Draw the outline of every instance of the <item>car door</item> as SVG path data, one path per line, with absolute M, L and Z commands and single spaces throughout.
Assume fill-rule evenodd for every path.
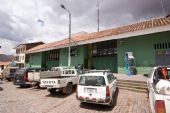
M 155 97 L 154 99 L 155 94 L 154 96 L 154 91 L 153 86 L 154 88 L 154 82 L 156 78 L 155 70 L 153 70 L 155 69 L 151 70 L 150 75 L 149 74 L 150 78 L 148 82 L 149 98 L 151 110 L 153 113 L 155 112 L 154 107 L 154 103 Z
M 113 95 L 116 90 L 116 81 L 113 74 L 108 74 L 107 78 L 108 80 L 110 91 L 111 95 Z

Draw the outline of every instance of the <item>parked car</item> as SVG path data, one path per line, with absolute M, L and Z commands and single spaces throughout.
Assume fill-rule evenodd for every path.
M 58 90 L 68 95 L 72 93 L 73 89 L 73 86 L 76 85 L 77 85 L 78 79 L 79 74 L 80 74 L 78 70 L 76 69 L 65 68 L 57 67 L 53 67 L 51 71 L 47 71 L 41 72 L 41 82 L 40 87 L 46 87 L 48 92 L 49 91 L 52 94 L 56 92 Z
M 154 67 L 151 71 L 149 75 L 150 78 L 149 79 L 147 82 L 148 86 L 148 90 L 150 105 L 152 113 L 170 113 L 170 106 L 169 108 L 170 104 L 170 67 L 166 66 L 160 66 L 158 67 Z
M 92 72 L 81 75 L 79 77 L 76 93 L 76 96 L 77 98 L 80 102 L 93 103 L 107 105 L 111 107 L 114 106 L 114 95 L 117 89 L 117 80 L 112 73 L 109 72 L 111 71 L 103 70 L 95 70 L 97 71 L 92 71 Z
M 36 71 L 37 72 L 41 72 L 37 70 L 42 70 L 42 68 L 24 68 L 22 69 L 18 69 L 15 74 L 14 79 L 14 85 L 20 85 L 22 87 L 27 86 L 31 86 L 32 84 L 33 83 L 29 82 L 28 77 L 28 73 L 31 72 L 31 73 Z
M 2 70 L 0 70 L 0 80 L 2 81 L 4 78 Z
M 18 68 L 19 67 L 8 67 L 4 69 L 3 72 L 3 76 L 4 76 L 6 80 L 11 81 L 15 78 L 14 77 L 15 73 Z

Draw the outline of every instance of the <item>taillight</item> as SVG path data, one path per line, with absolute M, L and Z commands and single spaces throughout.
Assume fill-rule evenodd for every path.
M 155 103 L 155 109 L 156 113 L 166 113 L 165 106 L 165 104 L 163 100 L 156 100 Z
M 109 97 L 110 95 L 109 85 L 108 87 L 107 85 L 106 90 L 106 97 Z
M 25 73 L 24 77 L 24 81 L 27 81 L 27 75 Z

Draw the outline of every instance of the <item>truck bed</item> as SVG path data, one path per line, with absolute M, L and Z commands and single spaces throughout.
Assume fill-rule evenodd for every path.
M 59 71 L 42 71 L 44 72 L 40 72 L 40 79 L 47 78 L 53 78 L 61 76 L 61 72 Z

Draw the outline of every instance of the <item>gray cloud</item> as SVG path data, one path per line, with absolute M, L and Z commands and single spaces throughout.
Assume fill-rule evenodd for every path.
M 12 0 L 1 0 L 0 9 L 0 38 L 3 39 L 9 40 L 8 43 L 10 45 L 9 50 L 15 45 L 22 42 L 37 41 L 41 41 L 48 42 L 56 40 L 59 40 L 68 36 L 68 13 L 59 6 L 63 3 L 67 9 L 69 9 L 72 15 L 72 33 L 74 33 L 82 31 L 93 32 L 97 30 L 97 21 L 96 0 L 37 0 L 32 0 L 28 1 L 24 0 L 23 1 L 19 0 L 15 0 L 15 2 Z M 100 29 L 106 29 L 111 28 L 144 20 L 153 18 L 163 16 L 162 6 L 161 5 L 160 0 L 101 0 L 100 9 Z M 163 0 L 164 5 L 166 13 L 170 13 L 170 0 Z M 39 19 L 43 20 L 45 25 L 39 25 L 37 21 Z M 7 52 L 4 49 L 3 52 Z

